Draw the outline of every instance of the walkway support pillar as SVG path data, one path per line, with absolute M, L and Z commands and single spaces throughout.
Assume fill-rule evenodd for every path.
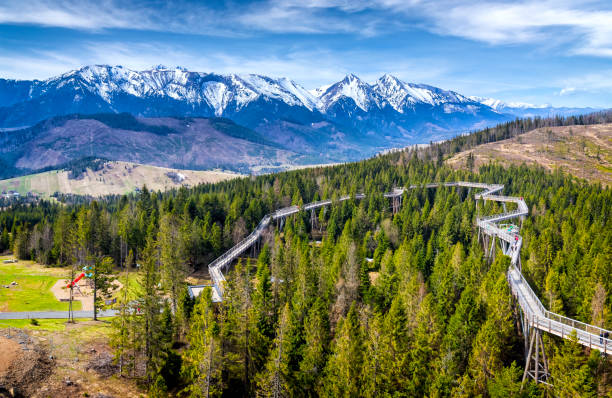
M 318 221 L 314 207 L 312 210 L 311 208 L 311 229 L 313 230 L 316 228 L 317 224 L 317 219 Z
M 525 370 L 523 375 L 521 389 L 523 388 L 527 377 L 532 378 L 536 383 L 541 383 L 549 385 L 550 374 L 549 371 L 548 364 L 542 338 L 541 331 L 531 326 L 530 329 L 530 338 L 529 349 L 526 358 Z
M 393 215 L 397 214 L 400 210 L 401 206 L 402 196 L 400 195 L 396 196 L 395 195 L 392 199 L 392 209 Z

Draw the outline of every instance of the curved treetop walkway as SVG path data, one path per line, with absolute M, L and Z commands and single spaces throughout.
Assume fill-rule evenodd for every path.
M 491 258 L 495 254 L 497 240 L 503 253 L 511 258 L 511 263 L 507 273 L 507 279 L 512 292 L 523 314 L 523 326 L 526 338 L 531 329 L 546 332 L 564 338 L 575 332 L 578 342 L 582 345 L 597 349 L 606 354 L 612 353 L 612 342 L 609 338 L 612 332 L 548 311 L 531 288 L 521 272 L 520 252 L 522 245 L 522 238 L 518 233 L 518 227 L 501 227 L 500 222 L 516 218 L 523 219 L 528 213 L 528 208 L 522 197 L 509 197 L 495 194 L 503 189 L 504 185 L 466 182 L 452 182 L 425 184 L 424 188 L 451 187 L 462 187 L 485 190 L 475 195 L 476 200 L 488 200 L 501 202 L 506 210 L 506 203 L 514 203 L 518 207 L 514 210 L 477 219 L 478 234 L 485 242 L 485 250 Z M 310 211 L 333 204 L 331 199 L 308 203 L 300 207 L 294 206 L 282 208 L 263 217 L 256 229 L 240 242 L 209 264 L 209 270 L 213 283 L 213 300 L 218 302 L 222 300 L 226 280 L 222 271 L 228 269 L 232 262 L 253 245 L 272 221 L 282 221 L 287 217 L 302 211 Z M 416 184 L 406 188 L 397 188 L 383 195 L 394 200 L 394 211 L 399 206 L 404 190 L 422 187 Z M 353 199 L 365 199 L 365 194 L 356 194 Z M 351 196 L 342 196 L 337 201 L 350 200 Z

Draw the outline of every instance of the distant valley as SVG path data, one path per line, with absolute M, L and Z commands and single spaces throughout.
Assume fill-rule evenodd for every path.
M 166 167 L 197 170 L 222 169 L 245 173 L 255 170 L 263 172 L 287 169 L 297 165 L 338 162 L 358 159 L 372 154 L 376 147 L 358 138 L 348 137 L 322 127 L 317 134 L 313 134 L 290 122 L 280 122 L 276 129 L 266 136 L 224 118 L 137 118 L 128 114 L 98 114 L 55 117 L 26 129 L 0 132 L 0 161 L 4 164 L 0 177 L 28 174 L 35 170 L 58 167 L 67 162 L 87 157 L 93 157 Z

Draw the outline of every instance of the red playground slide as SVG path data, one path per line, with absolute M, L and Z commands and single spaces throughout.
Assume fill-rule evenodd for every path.
M 76 277 L 71 283 L 67 285 L 67 288 L 73 287 L 81 278 L 85 276 L 85 273 L 82 273 Z

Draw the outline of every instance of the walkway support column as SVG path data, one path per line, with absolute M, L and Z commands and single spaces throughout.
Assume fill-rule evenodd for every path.
M 401 207 L 402 196 L 400 195 L 396 196 L 395 195 L 392 199 L 392 207 L 393 215 L 397 214 L 399 211 Z
M 525 369 L 522 380 L 521 391 L 524 386 L 526 380 L 528 376 L 533 379 L 536 383 L 541 383 L 549 385 L 550 374 L 549 371 L 548 364 L 541 334 L 541 331 L 531 326 L 529 349 L 527 353 L 526 360 Z

